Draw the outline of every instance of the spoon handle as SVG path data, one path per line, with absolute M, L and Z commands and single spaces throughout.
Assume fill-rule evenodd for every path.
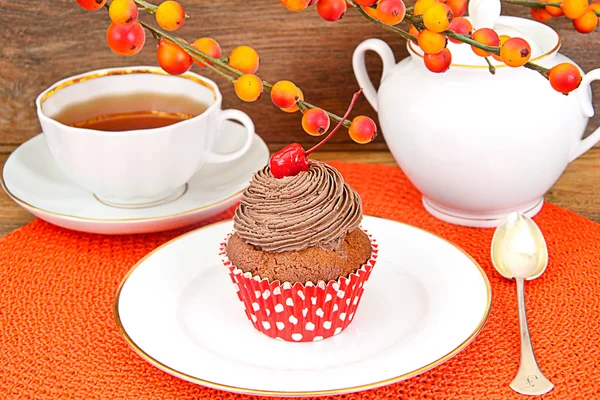
M 524 278 L 516 278 L 518 303 L 518 310 L 520 330 L 521 353 L 520 358 L 520 365 L 516 376 L 509 386 L 516 392 L 527 395 L 541 395 L 550 391 L 554 386 L 542 373 L 537 363 L 531 343 L 526 314 L 524 287 Z

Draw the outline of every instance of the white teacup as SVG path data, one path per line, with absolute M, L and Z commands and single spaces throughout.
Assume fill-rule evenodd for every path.
M 185 192 L 187 181 L 206 163 L 220 163 L 232 161 L 244 155 L 250 148 L 254 134 L 254 124 L 246 114 L 238 110 L 221 110 L 222 97 L 216 84 L 210 80 L 193 73 L 176 76 L 168 75 L 159 68 L 142 66 L 93 71 L 60 81 L 41 93 L 36 100 L 37 111 L 47 144 L 56 162 L 62 171 L 77 184 L 93 193 L 99 200 L 109 205 L 123 207 L 144 207 L 163 203 L 179 197 Z M 206 111 L 192 118 L 161 128 L 116 132 L 109 132 L 68 126 L 52 119 L 67 107 L 101 96 L 130 95 L 140 91 L 184 96 L 209 105 Z M 227 140 L 227 137 L 217 137 L 222 120 L 236 120 L 247 128 L 246 142 L 239 150 L 226 154 L 215 153 L 212 149 L 216 140 Z M 121 112 L 130 112 L 136 109 L 121 110 Z

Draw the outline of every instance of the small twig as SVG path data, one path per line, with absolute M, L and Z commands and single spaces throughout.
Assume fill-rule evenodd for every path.
M 329 116 L 331 119 L 339 123 L 342 119 L 342 118 L 326 110 L 324 110 Z M 299 106 L 300 108 L 300 105 L 304 106 L 307 108 L 321 108 L 305 101 L 298 101 Z M 345 119 L 343 125 L 348 129 L 351 125 L 351 121 Z
M 549 69 L 542 67 L 536 64 L 531 62 L 528 62 L 524 65 L 525 67 L 538 72 L 544 77 L 547 79 L 548 79 L 548 77 Z
M 297 102 L 298 107 L 303 114 L 306 110 L 310 109 L 304 105 L 304 104 L 299 101 L 298 104 Z
M 494 67 L 489 59 L 489 57 L 485 57 L 485 59 L 488 65 L 489 72 L 493 75 L 497 74 L 496 73 L 496 68 Z
M 156 10 L 158 7 L 154 5 L 143 0 L 134 0 L 134 2 L 144 10 L 151 14 L 153 14 L 157 11 Z

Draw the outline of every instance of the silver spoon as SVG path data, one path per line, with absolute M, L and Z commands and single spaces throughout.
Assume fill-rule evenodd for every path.
M 548 261 L 548 251 L 543 235 L 538 226 L 528 217 L 519 213 L 511 213 L 498 227 L 493 235 L 491 254 L 494 267 L 505 278 L 516 280 L 517 290 L 521 348 L 520 365 L 516 376 L 510 385 L 513 390 L 524 395 L 542 395 L 553 389 L 554 385 L 544 376 L 539 367 L 536 360 L 530 338 L 526 315 L 524 291 L 524 279 L 531 280 L 537 278 L 545 271 Z

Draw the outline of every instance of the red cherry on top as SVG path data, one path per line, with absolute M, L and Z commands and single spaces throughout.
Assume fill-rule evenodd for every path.
M 269 164 L 272 175 L 278 179 L 288 176 L 293 176 L 303 171 L 308 171 L 309 168 L 307 155 L 301 145 L 297 143 L 293 143 L 276 152 L 271 156 Z

